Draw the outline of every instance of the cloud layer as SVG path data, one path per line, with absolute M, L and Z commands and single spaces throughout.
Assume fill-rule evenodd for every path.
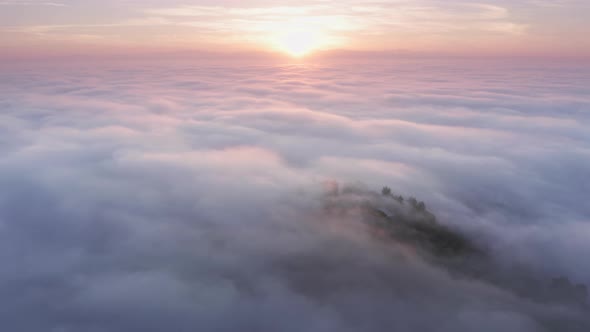
M 377 242 L 360 222 L 353 203 L 342 215 L 326 214 L 324 207 L 326 180 L 378 189 L 387 184 L 400 194 L 420 197 L 444 224 L 465 234 L 490 253 L 500 269 L 523 269 L 540 278 L 566 276 L 575 283 L 590 285 L 590 266 L 583 257 L 588 252 L 590 153 L 590 74 L 587 67 L 571 64 L 427 60 L 356 65 L 243 65 L 149 64 L 3 68 L 0 84 L 0 258 L 0 320 L 7 329 L 22 331 L 283 331 L 523 331 L 584 330 L 579 311 L 566 305 L 538 303 L 482 280 L 458 277 L 408 251 L 407 247 Z

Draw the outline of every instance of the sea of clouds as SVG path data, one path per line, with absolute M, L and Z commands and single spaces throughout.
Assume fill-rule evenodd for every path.
M 397 193 L 423 199 L 441 223 L 462 232 L 486 249 L 503 269 L 524 269 L 543 278 L 565 276 L 575 283 L 590 285 L 590 68 L 585 64 L 515 60 L 381 60 L 374 63 L 241 64 L 165 63 L 4 65 L 0 70 L 0 323 L 3 330 L 30 332 L 235 331 L 543 331 L 586 331 L 588 309 L 534 302 L 480 280 L 460 278 L 417 257 L 376 242 L 349 214 L 338 218 L 324 215 L 322 205 L 326 180 L 378 190 L 386 184 Z

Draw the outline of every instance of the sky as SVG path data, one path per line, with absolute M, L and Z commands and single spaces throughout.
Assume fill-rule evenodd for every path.
M 92 1 L 0 1 L 0 322 L 3 330 L 23 332 L 246 332 L 418 332 L 590 332 L 590 203 L 590 69 L 587 37 L 588 5 L 585 1 L 366 1 Z
M 219 1 L 201 0 L 168 1 L 158 0 L 137 1 L 131 0 L 64 0 L 60 1 L 0 0 L 0 41 L 4 55 L 19 56 L 113 54 L 145 54 L 180 51 L 227 53 L 278 52 L 298 55 L 312 51 L 341 51 L 388 52 L 436 55 L 518 56 L 587 57 L 590 53 L 590 43 L 585 35 L 590 28 L 590 4 L 584 0 L 533 0 L 513 1 L 493 0 L 480 2 L 457 0 L 444 1 L 434 0 L 386 0 L 365 1 L 349 0 L 335 1 L 313 0 L 292 1 L 288 0 Z

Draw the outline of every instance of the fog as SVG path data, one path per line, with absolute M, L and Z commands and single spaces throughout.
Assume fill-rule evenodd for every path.
M 590 130 L 590 68 L 584 65 L 512 60 L 421 60 L 372 63 L 258 65 L 170 63 L 39 65 L 0 69 L 0 284 L 0 321 L 5 330 L 30 332 L 243 331 L 588 331 L 588 302 L 540 295 L 547 289 L 564 282 L 580 291 L 590 284 L 590 223 Z M 437 250 L 395 235 L 377 222 L 420 222 L 407 198 L 422 200 L 440 227 L 466 239 L 479 254 L 437 258 Z M 385 185 L 406 199 L 401 204 L 380 192 Z M 366 208 L 380 212 L 367 218 Z

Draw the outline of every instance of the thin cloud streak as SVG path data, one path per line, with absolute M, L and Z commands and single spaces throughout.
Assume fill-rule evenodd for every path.
M 21 9 L 19 15 L 25 23 L 16 21 L 8 8 L 0 37 L 16 47 L 43 45 L 43 41 L 90 47 L 96 42 L 119 47 L 145 47 L 155 44 L 162 48 L 205 50 L 273 50 L 273 34 L 278 30 L 305 26 L 324 38 L 322 49 L 370 50 L 374 51 L 393 50 L 466 54 L 499 54 L 560 55 L 587 54 L 590 46 L 571 33 L 589 28 L 581 20 L 571 19 L 571 12 L 584 13 L 588 8 L 584 3 L 576 2 L 555 3 L 551 8 L 544 2 L 527 2 L 526 6 L 499 1 L 479 4 L 462 1 L 443 2 L 422 0 L 418 2 L 396 1 L 363 2 L 349 1 L 336 5 L 318 1 L 310 1 L 294 4 L 288 1 L 271 4 L 264 1 L 238 5 L 232 2 L 219 2 L 213 5 L 206 2 L 181 3 L 152 1 L 141 5 L 136 3 L 106 3 L 117 15 L 106 17 L 103 9 L 97 8 L 93 14 L 95 3 L 79 4 L 65 2 L 45 17 L 39 17 L 31 11 Z M 31 5 L 48 3 L 25 2 Z M 76 16 L 87 18 L 83 23 Z M 555 42 L 563 46 L 556 49 Z

